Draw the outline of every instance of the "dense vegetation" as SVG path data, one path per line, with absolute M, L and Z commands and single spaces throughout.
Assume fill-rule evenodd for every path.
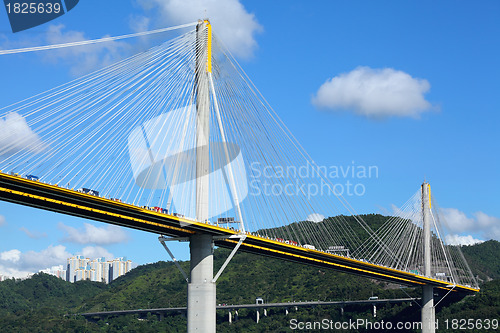
M 492 240 L 471 246 L 462 246 L 462 251 L 472 271 L 479 277 L 479 281 L 489 281 L 493 279 L 500 279 L 500 242 Z
M 186 283 L 173 263 L 159 262 L 154 264 L 140 266 L 108 285 L 83 281 L 71 284 L 49 275 L 39 274 L 28 280 L 9 280 L 0 282 L 0 332 L 185 332 L 186 319 L 183 315 L 174 314 L 167 316 L 161 321 L 153 314 L 141 319 L 136 314 L 94 321 L 86 320 L 78 313 L 127 309 L 139 309 L 186 306 Z M 350 275 L 243 253 L 238 253 L 218 281 L 217 292 L 217 303 L 236 304 L 254 303 L 256 297 L 263 297 L 266 302 L 278 302 L 314 300 L 350 300 L 367 299 L 371 296 L 382 298 L 411 297 L 420 297 L 420 290 L 411 288 L 402 289 L 396 286 Z M 420 321 L 420 307 L 416 304 L 382 305 L 377 307 L 377 318 L 373 318 L 372 309 L 369 305 L 347 306 L 342 317 L 338 307 L 292 308 L 286 317 L 283 309 L 269 310 L 267 318 L 262 316 L 258 325 L 255 320 L 255 311 L 240 310 L 236 321 L 230 325 L 227 320 L 227 312 L 218 311 L 218 332 L 289 332 L 292 317 L 302 322 L 323 320 L 344 321 L 361 319 L 370 321 L 415 322 Z M 481 292 L 477 295 L 459 299 L 447 297 L 439 306 L 437 316 L 441 322 L 447 318 L 500 319 L 500 242 L 490 241 L 478 245 L 463 247 L 463 251 L 475 273 L 484 281 Z M 218 248 L 215 253 L 216 268 L 221 266 L 230 251 Z M 188 269 L 189 263 L 183 261 L 184 270 Z

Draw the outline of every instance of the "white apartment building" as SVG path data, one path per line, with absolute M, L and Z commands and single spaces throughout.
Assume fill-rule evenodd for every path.
M 89 280 L 91 281 L 108 283 L 132 270 L 132 262 L 123 258 L 117 258 L 111 261 L 106 261 L 104 257 L 91 260 L 82 256 L 75 256 L 68 259 L 66 274 L 66 281 L 73 282 L 84 280 Z

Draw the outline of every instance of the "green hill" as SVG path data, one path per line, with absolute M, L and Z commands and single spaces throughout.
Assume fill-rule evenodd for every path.
M 489 281 L 493 279 L 500 279 L 500 242 L 493 240 L 482 243 L 469 246 L 462 246 L 462 251 L 472 271 L 478 276 L 480 281 Z

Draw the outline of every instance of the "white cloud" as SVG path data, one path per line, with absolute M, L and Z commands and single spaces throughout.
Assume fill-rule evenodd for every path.
M 112 260 L 114 259 L 114 255 L 103 248 L 98 246 L 88 246 L 84 248 L 83 248 L 81 252 L 79 254 L 85 256 L 83 257 L 89 258 L 92 260 L 96 258 L 106 257 L 106 260 Z
M 6 276 L 21 278 L 34 273 L 51 266 L 58 265 L 62 263 L 66 263 L 67 258 L 71 257 L 71 254 L 67 252 L 65 247 L 61 245 L 53 246 L 52 245 L 47 248 L 39 252 L 31 251 L 24 253 L 16 249 L 11 250 L 0 253 L 0 274 Z
M 480 227 L 492 228 L 499 227 L 500 227 L 500 218 L 490 216 L 482 212 L 476 212 L 474 215 Z
M 19 250 L 15 249 L 14 249 L 12 250 L 11 250 L 0 253 L 0 260 L 4 261 L 17 262 L 19 261 L 21 256 L 21 252 Z
M 452 245 L 471 245 L 484 242 L 484 241 L 477 239 L 473 238 L 473 236 L 469 235 L 464 236 L 456 235 L 447 235 L 445 238 L 447 244 Z
M 468 218 L 464 212 L 462 212 L 455 208 L 441 208 L 441 212 L 442 216 L 446 222 L 448 228 L 453 232 L 460 233 L 472 230 L 475 226 L 475 222 L 473 218 Z
M 318 213 L 313 213 L 309 215 L 308 214 L 307 221 L 316 222 L 316 223 L 321 222 L 325 219 L 325 216 Z
M 476 235 L 480 235 L 482 239 L 491 239 L 500 240 L 500 218 L 487 215 L 486 213 L 480 211 L 473 214 L 473 217 L 468 217 L 465 213 L 453 208 L 441 208 L 441 217 L 444 221 L 447 227 L 452 233 L 457 234 L 471 233 Z
M 45 146 L 40 138 L 28 125 L 24 117 L 14 112 L 6 114 L 3 118 L 0 118 L 0 155 L 10 155 L 23 150 L 37 153 L 42 152 Z
M 49 247 L 39 252 L 31 251 L 22 254 L 21 258 L 22 264 L 21 268 L 25 270 L 38 271 L 45 268 L 67 262 L 67 258 L 73 256 L 68 252 L 66 251 L 66 247 L 62 245 L 58 245 L 54 246 L 50 245 Z
M 126 231 L 120 227 L 112 225 L 107 225 L 103 227 L 97 227 L 89 223 L 84 223 L 84 229 L 78 229 L 59 223 L 58 227 L 66 233 L 63 241 L 81 244 L 97 244 L 101 245 L 119 243 L 127 241 L 128 237 Z
M 66 247 L 62 245 L 50 246 L 38 252 L 34 251 L 30 251 L 23 253 L 17 249 L 13 249 L 8 251 L 0 252 L 0 275 L 9 277 L 24 278 L 36 272 L 50 270 L 46 267 L 65 269 L 67 260 L 74 255 L 66 251 Z M 104 257 L 108 260 L 114 260 L 114 255 L 103 248 L 98 246 L 86 246 L 78 254 L 91 259 Z
M 38 239 L 47 237 L 47 235 L 45 232 L 31 231 L 24 227 L 21 227 L 20 230 L 24 232 L 29 238 L 34 239 Z
M 6 220 L 4 216 L 0 215 L 0 227 L 3 226 L 5 226 L 7 224 Z
M 20 270 L 12 267 L 2 266 L 4 265 L 0 264 L 0 275 L 1 275 L 7 278 L 25 278 L 34 273 L 34 272 Z
M 209 18 L 212 25 L 214 33 L 219 37 L 232 54 L 240 58 L 247 59 L 252 57 L 257 45 L 255 35 L 263 30 L 262 26 L 257 22 L 254 14 L 248 12 L 240 2 L 239 0 L 138 0 L 138 2 L 146 12 L 156 13 L 155 25 L 160 27 L 171 26 L 193 22 L 195 22 L 199 19 Z M 145 28 L 149 26 L 149 22 L 140 17 L 136 17 L 137 23 L 137 28 Z
M 322 85 L 312 99 L 312 103 L 318 108 L 336 110 L 350 110 L 359 115 L 375 118 L 381 118 L 393 116 L 404 117 L 417 117 L 423 112 L 428 111 L 433 108 L 431 104 L 425 100 L 424 95 L 431 87 L 427 80 L 415 78 L 404 72 L 390 68 L 374 69 L 367 67 L 359 67 L 348 73 L 343 73 L 328 80 Z

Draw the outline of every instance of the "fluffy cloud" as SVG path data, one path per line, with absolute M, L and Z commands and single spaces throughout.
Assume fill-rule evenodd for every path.
M 45 146 L 40 138 L 28 125 L 24 117 L 14 112 L 10 112 L 0 119 L 0 155 L 10 155 L 18 152 L 22 150 L 25 150 L 37 153 L 41 152 L 45 147 Z
M 209 18 L 213 26 L 214 32 L 222 41 L 232 54 L 240 58 L 248 59 L 253 56 L 253 53 L 257 46 L 255 35 L 263 30 L 262 26 L 256 20 L 255 15 L 248 12 L 240 2 L 239 0 L 137 0 L 146 12 L 156 13 L 155 21 L 155 25 L 163 27 L 194 22 L 200 19 Z M 135 18 L 137 28 L 144 29 L 149 28 L 150 23 L 143 17 L 139 16 Z
M 65 263 L 67 259 L 73 255 L 66 251 L 66 247 L 62 245 L 58 245 L 54 246 L 50 245 L 49 247 L 39 252 L 33 251 L 29 251 L 21 255 L 22 267 L 24 269 L 32 271 L 37 271 L 44 268 L 49 267 L 63 263 Z
M 500 218 L 496 217 L 490 216 L 481 211 L 474 213 L 472 217 L 469 217 L 464 213 L 454 208 L 441 208 L 441 217 L 444 221 L 448 229 L 451 233 L 452 240 L 455 239 L 453 234 L 471 234 L 480 235 L 481 238 L 486 239 L 491 239 L 500 240 Z M 465 241 L 480 241 L 470 236 L 470 238 L 460 238 Z
M 0 253 L 0 260 L 4 261 L 17 262 L 19 261 L 21 256 L 21 252 L 19 250 L 15 249 L 11 250 Z
M 455 245 L 469 245 L 479 243 L 489 239 L 500 240 L 500 218 L 490 216 L 482 212 L 477 212 L 469 216 L 463 212 L 455 208 L 439 208 L 439 219 L 444 230 L 445 236 L 445 240 L 448 244 Z M 390 206 L 392 211 L 385 212 L 395 216 L 400 216 L 414 220 L 421 219 L 421 203 L 418 201 L 414 201 L 414 205 L 412 209 L 408 209 L 404 212 L 394 205 Z
M 11 250 L 0 253 L 0 274 L 2 275 L 14 277 L 18 278 L 25 277 L 30 274 L 37 272 L 42 269 L 63 263 L 66 263 L 67 258 L 72 256 L 67 252 L 65 247 L 61 245 L 51 246 L 39 252 L 31 251 L 24 253 L 16 249 Z
M 101 245 L 119 243 L 127 241 L 128 239 L 127 233 L 120 227 L 112 225 L 107 225 L 103 227 L 97 227 L 89 223 L 84 223 L 84 229 L 78 229 L 59 223 L 58 227 L 66 233 L 66 235 L 63 239 L 63 241 L 81 244 L 97 244 Z
M 374 69 L 367 67 L 359 67 L 348 73 L 343 73 L 328 80 L 322 85 L 312 99 L 312 103 L 320 109 L 343 110 L 350 110 L 359 115 L 375 118 L 381 118 L 393 116 L 404 117 L 418 117 L 421 113 L 432 109 L 432 105 L 423 96 L 429 91 L 430 85 L 427 80 L 415 78 L 404 72 L 390 68 Z
M 466 232 L 472 230 L 475 226 L 475 222 L 473 218 L 467 217 L 465 213 L 460 211 L 455 208 L 441 208 L 441 213 L 449 229 L 453 232 L 459 233 Z
M 484 241 L 477 239 L 474 238 L 470 235 L 465 236 L 455 235 L 447 235 L 445 238 L 447 244 L 452 245 L 471 245 L 479 243 L 481 243 Z
M 0 215 L 0 227 L 6 225 L 7 223 L 4 216 Z
M 318 213 L 313 213 L 309 215 L 308 214 L 307 221 L 316 222 L 316 223 L 321 222 L 324 220 L 325 216 L 322 215 Z
M 92 259 L 104 257 L 108 260 L 112 260 L 114 259 L 114 255 L 103 248 L 99 246 L 88 246 L 84 248 L 83 248 L 81 252 L 79 254 L 84 256 L 84 257 Z
M 9 277 L 24 278 L 30 275 L 38 272 L 42 270 L 47 270 L 47 267 L 55 268 L 61 266 L 64 270 L 68 259 L 74 255 L 66 251 L 66 247 L 61 245 L 51 246 L 39 252 L 31 251 L 24 253 L 16 249 L 0 252 L 0 275 Z M 107 261 L 114 259 L 114 255 L 103 248 L 98 246 L 86 246 L 78 254 L 91 259 L 105 257 Z

